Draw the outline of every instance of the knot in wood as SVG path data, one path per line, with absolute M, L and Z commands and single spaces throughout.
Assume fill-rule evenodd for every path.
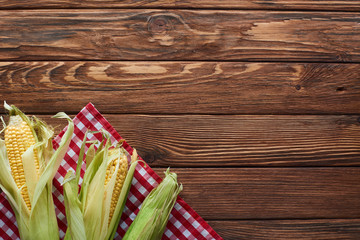
M 148 29 L 151 33 L 156 34 L 163 34 L 173 29 L 172 28 L 171 22 L 168 21 L 165 17 L 161 16 L 157 16 L 155 17 L 151 17 L 148 23 Z

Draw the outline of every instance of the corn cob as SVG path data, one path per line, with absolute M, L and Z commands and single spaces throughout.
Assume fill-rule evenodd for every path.
M 177 199 L 178 194 L 182 191 L 183 187 L 181 183 L 180 186 L 177 181 L 177 173 L 170 172 L 170 168 L 168 168 L 165 173 L 165 177 L 161 183 L 149 193 L 143 202 L 141 208 L 136 217 L 128 229 L 122 240 L 156 240 L 161 239 L 168 221 L 170 213 L 174 206 Z
M 19 115 L 10 116 L 9 124 L 5 130 L 5 144 L 6 148 L 12 175 L 18 188 L 21 189 L 21 194 L 29 210 L 31 210 L 30 200 L 25 180 L 25 177 L 22 160 L 22 156 L 27 149 L 31 146 L 34 145 L 36 140 L 30 127 Z M 36 152 L 34 151 L 35 161 L 35 165 L 38 174 L 39 172 L 39 160 Z
M 104 130 L 104 139 L 95 152 L 94 143 L 90 146 L 85 158 L 86 168 L 80 192 L 78 186 L 86 141 L 86 133 L 82 144 L 75 175 L 71 170 L 67 173 L 64 179 L 64 196 L 66 216 L 68 223 L 68 228 L 64 239 L 67 240 L 109 240 L 114 238 L 132 181 L 133 176 L 138 162 L 138 157 L 135 149 L 131 157 L 131 163 L 128 163 L 127 153 L 120 143 L 113 145 L 111 144 L 110 135 Z
M 53 151 L 52 141 L 53 131 L 46 124 L 35 117 L 30 118 L 23 113 L 17 108 L 4 103 L 5 109 L 9 111 L 10 118 L 7 127 L 3 120 L 4 129 L 0 131 L 1 134 L 5 130 L 4 139 L 0 138 L 0 188 L 6 195 L 15 215 L 20 236 L 21 239 L 54 240 L 59 238 L 59 233 L 54 205 L 52 195 L 52 180 L 57 171 L 69 145 L 74 128 L 72 120 L 64 113 L 59 113 L 53 117 L 60 118 L 66 118 L 69 122 L 68 127 L 64 134 L 57 150 Z
M 119 165 L 119 169 L 117 173 L 116 180 L 116 184 L 115 184 L 112 196 L 110 208 L 109 219 L 108 224 L 110 224 L 112 218 L 119 198 L 122 189 L 128 170 L 128 161 L 124 154 L 119 153 L 121 152 L 120 148 L 111 148 L 113 149 L 109 149 L 108 155 L 109 157 L 109 161 L 106 172 L 105 184 L 105 188 L 106 187 L 115 171 L 117 165 Z

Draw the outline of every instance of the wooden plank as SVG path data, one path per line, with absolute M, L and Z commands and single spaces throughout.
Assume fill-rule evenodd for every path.
M 70 62 L 0 62 L 0 85 L 2 89 L 0 99 L 4 99 L 28 112 L 47 113 L 54 113 L 58 111 L 65 111 L 69 113 L 76 113 L 90 101 L 94 103 L 102 113 L 124 113 L 205 114 L 360 114 L 360 64 L 277 63 L 208 62 L 113 62 L 72 61 Z
M 145 10 L 122 9 L 118 10 L 42 10 L 20 11 L 0 11 L 0 59 L 5 60 L 83 60 L 87 59 L 96 60 L 235 60 L 258 61 L 295 61 L 360 62 L 360 17 L 358 13 L 320 12 L 301 12 L 237 11 L 189 10 Z
M 111 115 L 105 114 L 104 116 L 119 133 L 130 145 L 138 150 L 140 156 L 152 167 L 214 167 L 218 166 L 225 167 L 235 166 L 240 167 L 250 166 L 254 167 L 269 166 L 295 167 L 308 166 L 360 166 L 360 126 L 356 116 L 226 116 L 192 116 L 186 115 L 182 116 L 124 115 Z M 52 125 L 57 126 L 56 134 L 65 127 L 67 121 L 49 118 L 51 116 L 37 115 Z
M 345 239 L 356 240 L 360 237 L 360 219 L 319 219 L 317 220 L 277 220 L 255 221 L 207 221 L 213 227 L 216 232 L 226 240 L 250 239 L 277 240 L 281 239 L 288 240 L 308 240 L 312 239 L 323 240 L 341 240 Z
M 184 1 L 168 0 L 124 0 L 120 1 L 114 0 L 59 0 L 55 1 L 45 0 L 32 1 L 28 0 L 0 0 L 0 9 L 46 8 L 200 8 L 223 9 L 289 9 L 320 10 L 335 10 L 358 11 L 360 8 L 360 1 L 356 0 L 349 0 L 345 1 L 333 0 L 322 1 L 312 0 L 243 0 L 229 0 L 225 1 L 221 0 L 202 0 L 192 1 L 188 0 Z
M 152 166 L 166 166 L 170 165 L 175 167 L 196 166 L 329 166 L 333 165 L 344 166 L 349 165 L 360 166 L 360 126 L 356 116 L 200 116 L 166 116 L 132 115 L 105 115 L 108 120 L 115 128 L 131 145 L 139 150 L 139 154 Z
M 199 215 L 208 220 L 272 219 L 285 219 L 360 218 L 360 168 L 354 168 L 194 168 L 172 168 L 177 173 L 179 182 L 183 183 L 184 189 L 180 195 Z M 166 168 L 155 168 L 154 170 L 162 176 Z

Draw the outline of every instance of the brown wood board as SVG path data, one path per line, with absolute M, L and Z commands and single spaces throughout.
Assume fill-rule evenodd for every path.
M 187 115 L 111 115 L 105 114 L 104 116 L 116 130 L 132 147 L 136 148 L 143 159 L 153 167 L 211 167 L 278 166 L 291 167 L 312 166 L 360 166 L 360 124 L 357 116 L 269 116 L 265 115 L 257 116 L 229 116 Z M 56 127 L 57 133 L 65 127 L 66 121 L 52 119 L 48 116 L 38 115 L 50 124 Z
M 348 1 L 329 0 L 327 1 L 305 0 L 240 0 L 199 0 L 195 1 L 185 0 L 124 0 L 120 1 L 116 0 L 59 0 L 55 1 L 47 0 L 39 0 L 35 1 L 27 0 L 0 0 L 0 9 L 49 8 L 194 8 L 229 9 L 293 9 L 316 10 L 336 10 L 355 11 L 360 9 L 360 1 L 356 0 Z
M 178 181 L 183 183 L 184 189 L 180 195 L 199 215 L 208 220 L 268 219 L 299 219 L 340 218 L 360 218 L 360 168 L 332 168 L 325 168 L 172 168 L 178 175 Z M 165 168 L 154 168 L 155 171 L 163 177 Z
M 69 113 L 76 113 L 89 102 L 93 102 L 102 113 L 127 113 L 198 114 L 360 114 L 360 69 L 359 64 L 300 63 L 255 63 L 233 62 L 176 62 L 172 61 L 148 62 L 95 62 L 91 61 L 49 62 L 28 62 L 0 62 L 0 99 L 5 100 L 28 112 L 47 113 L 54 113 L 58 111 L 65 111 Z
M 0 60 L 161 60 L 226 60 L 265 61 L 360 62 L 360 18 L 359 13 L 331 12 L 247 11 L 193 10 L 156 10 L 134 9 L 98 10 L 50 10 L 0 11 Z
M 360 235 L 360 219 L 318 219 L 316 220 L 288 220 L 244 221 L 246 220 L 238 221 L 208 221 L 208 222 L 220 236 L 227 240 L 251 239 L 262 240 L 277 240 L 281 239 L 288 240 L 311 240 L 315 239 L 320 240 L 342 240 L 346 239 L 351 240 L 358 240 Z

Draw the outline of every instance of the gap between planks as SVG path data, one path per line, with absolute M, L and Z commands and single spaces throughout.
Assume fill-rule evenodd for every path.
M 332 13 L 358 13 L 360 10 L 342 9 L 338 10 L 326 9 L 315 9 L 297 8 L 279 9 L 273 8 L 269 9 L 263 8 L 223 8 L 219 7 L 209 8 L 186 8 L 178 7 L 180 8 L 172 7 L 173 8 L 167 7 L 136 7 L 138 8 L 130 7 L 67 7 L 69 8 L 63 7 L 58 8 L 54 7 L 40 7 L 26 8 L 28 7 L 20 8 L 1 8 L 0 6 L 0 11 L 22 11 L 45 10 L 172 10 L 197 11 L 195 10 L 202 11 L 209 11 L 207 10 L 216 11 L 249 11 L 284 12 L 312 12 L 317 13 L 315 12 L 327 13 L 325 12 Z

